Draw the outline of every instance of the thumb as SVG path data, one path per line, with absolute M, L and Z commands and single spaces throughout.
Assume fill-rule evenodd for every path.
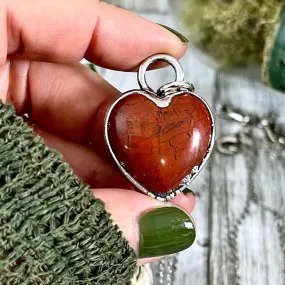
M 186 249 L 192 245 L 195 239 L 195 226 L 189 215 L 173 204 L 159 201 L 137 192 L 129 190 L 111 189 L 94 189 L 92 191 L 96 197 L 105 202 L 106 209 L 112 216 L 113 221 L 117 224 L 122 231 L 129 242 L 130 246 L 135 250 L 139 259 L 151 258 L 175 253 Z M 145 263 L 145 260 L 138 263 Z M 193 206 L 194 204 L 194 196 L 193 198 Z

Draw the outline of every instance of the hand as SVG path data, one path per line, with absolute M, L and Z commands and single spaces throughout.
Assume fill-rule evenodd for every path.
M 133 189 L 110 160 L 104 144 L 103 135 L 103 119 L 108 106 L 121 93 L 95 73 L 78 63 L 84 57 L 99 66 L 124 71 L 136 70 L 137 66 L 148 56 L 158 53 L 166 53 L 180 59 L 188 46 L 178 36 L 164 28 L 126 11 L 96 0 L 52 0 L 48 1 L 38 0 L 0 0 L 0 96 L 4 102 L 11 101 L 19 115 L 28 114 L 30 123 L 36 132 L 42 136 L 47 145 L 58 150 L 82 180 L 90 185 L 95 196 L 103 200 L 113 219 L 119 226 L 140 258 L 159 256 L 185 249 L 191 245 L 195 236 L 195 230 L 189 214 L 194 206 L 194 196 L 181 194 L 172 200 L 175 204 L 161 202 L 133 190 L 120 190 L 124 189 Z M 140 263 L 146 262 L 145 258 Z

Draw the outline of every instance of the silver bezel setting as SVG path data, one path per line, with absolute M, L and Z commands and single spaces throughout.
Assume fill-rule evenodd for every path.
M 193 181 L 204 166 L 210 155 L 213 149 L 215 136 L 215 128 L 213 116 L 212 112 L 207 103 L 204 99 L 192 92 L 184 90 L 172 93 L 165 97 L 161 99 L 157 98 L 156 93 L 150 91 L 136 90 L 131 90 L 121 95 L 110 107 L 106 114 L 104 128 L 104 132 L 105 140 L 112 157 L 120 170 L 131 183 L 144 193 L 152 197 L 162 201 L 166 201 L 172 199 L 178 194 L 184 191 L 189 185 Z M 158 107 L 162 108 L 166 107 L 170 104 L 173 97 L 178 96 L 183 94 L 187 94 L 195 97 L 203 102 L 207 109 L 210 115 L 211 121 L 211 135 L 209 141 L 208 148 L 200 164 L 193 167 L 192 171 L 180 182 L 178 188 L 170 190 L 165 193 L 153 193 L 147 189 L 142 185 L 129 173 L 125 170 L 123 163 L 118 160 L 115 154 L 112 149 L 109 139 L 108 131 L 109 129 L 109 119 L 113 109 L 119 101 L 125 98 L 134 94 L 138 94 L 143 96 L 154 102 Z M 179 87 L 180 83 L 183 83 L 182 88 L 184 83 L 186 82 L 174 82 L 175 86 Z

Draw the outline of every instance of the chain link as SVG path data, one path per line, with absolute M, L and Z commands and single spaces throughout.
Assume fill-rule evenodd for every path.
M 242 129 L 237 133 L 224 136 L 217 140 L 217 150 L 221 153 L 229 155 L 234 155 L 244 151 L 255 150 L 261 147 L 268 149 L 272 158 L 280 157 L 285 159 L 285 135 L 283 135 L 281 125 L 278 125 L 276 121 L 276 115 L 270 111 L 262 116 L 258 116 L 250 114 L 245 114 L 239 110 L 234 108 L 230 105 L 217 105 L 217 114 L 224 119 L 237 122 L 241 125 Z M 279 232 L 282 245 L 284 248 L 284 255 L 285 253 L 285 233 L 283 225 L 283 220 L 281 215 L 272 209 L 267 208 L 257 197 L 253 189 L 250 189 L 249 195 L 244 210 L 240 216 L 229 231 L 229 244 L 232 250 L 231 253 L 231 260 L 234 265 L 233 274 L 234 285 L 241 285 L 241 280 L 240 271 L 237 253 L 237 237 L 240 226 L 250 211 L 250 206 L 254 204 L 260 207 L 263 211 L 267 211 L 273 214 L 276 219 L 276 223 Z M 178 260 L 177 259 L 177 255 L 172 255 L 161 260 L 158 266 L 158 285 L 173 285 Z M 250 168 L 249 172 L 253 170 Z
M 225 136 L 221 138 L 217 141 L 217 150 L 223 154 L 233 155 L 238 153 L 243 152 L 246 160 L 246 165 L 248 173 L 254 173 L 256 165 L 254 159 L 258 150 L 262 147 L 269 151 L 271 158 L 285 158 L 285 137 L 281 132 L 281 126 L 276 123 L 276 115 L 272 113 L 267 113 L 260 117 L 253 115 L 245 114 L 229 105 L 219 105 L 217 109 L 218 115 L 226 120 L 238 122 L 243 128 L 237 133 Z M 229 230 L 229 234 L 230 258 L 233 265 L 231 275 L 233 285 L 242 285 L 242 281 L 238 255 L 238 244 L 237 240 L 241 226 L 251 211 L 251 207 L 255 206 L 259 207 L 261 211 L 270 213 L 274 218 L 279 237 L 280 247 L 283 251 L 283 259 L 285 262 L 285 241 L 284 212 L 268 207 L 262 199 L 258 195 L 254 186 L 254 182 L 249 174 L 249 187 L 245 206 L 239 217 L 235 221 Z M 280 280 L 280 284 L 285 284 L 285 268 L 283 271 L 283 280 Z
M 176 253 L 174 254 L 164 258 L 163 259 L 159 261 L 158 268 L 158 284 L 156 285 L 173 285 L 174 283 L 174 279 L 177 266 L 177 262 L 178 262 Z
M 272 158 L 280 157 L 285 159 L 285 136 L 282 132 L 281 126 L 277 124 L 276 119 L 277 119 L 275 113 L 269 112 L 260 117 L 255 115 L 245 114 L 239 110 L 234 108 L 230 105 L 217 105 L 217 114 L 224 119 L 237 122 L 242 126 L 242 129 L 237 133 L 224 136 L 217 140 L 217 148 L 219 152 L 229 155 L 234 155 L 240 153 L 246 148 L 264 148 L 269 151 Z

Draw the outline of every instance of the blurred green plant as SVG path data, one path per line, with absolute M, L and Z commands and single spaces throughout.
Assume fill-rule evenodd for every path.
M 222 67 L 227 67 L 235 65 L 242 65 L 254 62 L 262 63 L 266 50 L 266 46 L 272 44 L 276 30 L 276 25 L 279 20 L 280 11 L 285 1 L 278 0 L 184 0 L 183 7 L 180 13 L 181 18 L 190 39 L 220 62 Z

